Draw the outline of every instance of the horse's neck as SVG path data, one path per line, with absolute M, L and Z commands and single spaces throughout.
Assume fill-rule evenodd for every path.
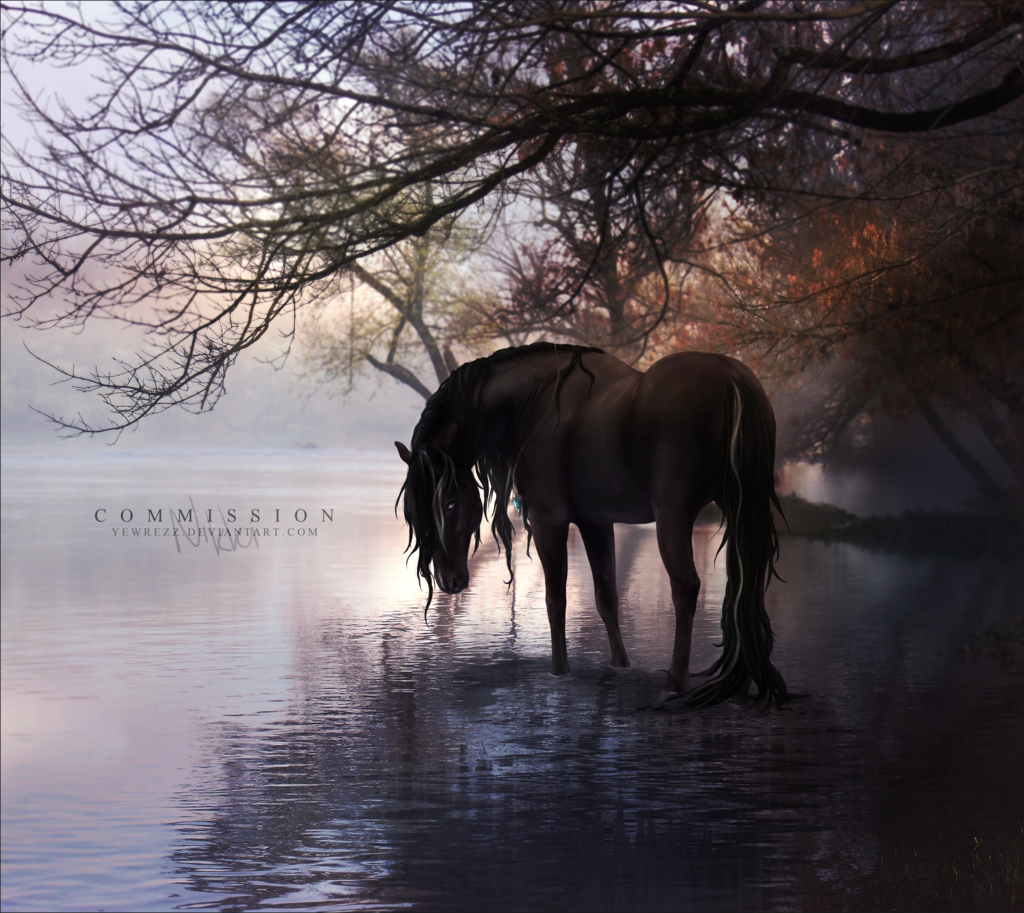
M 559 372 L 558 364 L 552 356 L 547 356 L 551 361 L 538 359 L 532 364 L 526 365 L 513 361 L 499 367 L 488 380 L 482 392 L 482 405 L 488 419 L 481 428 L 479 448 L 481 452 L 500 453 L 507 456 L 506 449 L 524 421 L 535 413 L 540 417 L 547 403 L 553 403 L 553 395 Z
M 449 417 L 438 423 L 429 437 L 429 444 L 438 450 L 457 458 L 459 453 L 460 430 L 453 418 Z

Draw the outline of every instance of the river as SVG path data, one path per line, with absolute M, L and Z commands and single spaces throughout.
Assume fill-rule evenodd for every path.
M 5 910 L 379 909 L 448 910 L 809 909 L 908 847 L 948 859 L 1020 835 L 1024 757 L 1021 666 L 963 653 L 972 636 L 993 623 L 1022 620 L 1022 575 L 1015 561 L 938 559 L 874 553 L 849 544 L 787 539 L 768 603 L 776 638 L 774 658 L 789 687 L 807 696 L 780 710 L 725 705 L 694 712 L 663 701 L 674 614 L 652 527 L 618 527 L 617 548 L 623 634 L 633 667 L 611 669 L 583 547 L 573 530 L 569 545 L 569 677 L 552 678 L 541 568 L 517 545 L 513 586 L 488 534 L 471 565 L 472 585 L 458 600 L 441 596 L 423 619 L 423 597 L 403 556 L 407 533 L 392 511 L 404 468 L 395 454 L 321 450 L 111 451 L 86 455 L 4 450 L 2 513 L 2 905 Z M 697 528 L 694 553 L 702 581 L 692 669 L 711 664 L 725 580 L 715 527 Z

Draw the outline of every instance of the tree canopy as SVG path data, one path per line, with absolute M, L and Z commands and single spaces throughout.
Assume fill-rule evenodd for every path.
M 1024 211 L 1019 166 L 1024 136 L 1011 134 L 965 150 L 947 149 L 946 160 L 903 148 L 901 169 L 891 170 L 875 185 L 888 199 L 854 200 L 809 214 L 793 226 L 744 224 L 748 239 L 719 257 L 698 331 L 703 346 L 743 352 L 777 385 L 795 378 L 825 374 L 812 407 L 788 441 L 789 456 L 823 460 L 852 435 L 868 441 L 873 419 L 921 416 L 989 498 L 1001 496 L 1001 488 L 944 417 L 953 414 L 975 419 L 1020 486 L 1024 483 L 1024 382 L 1021 368 L 1024 333 Z M 861 169 L 877 171 L 881 162 L 864 155 Z M 701 308 L 690 307 L 691 319 Z
M 711 197 L 782 223 L 834 199 L 877 197 L 878 180 L 820 181 L 883 134 L 919 138 L 924 144 L 967 143 L 1020 130 L 1022 6 L 1017 2 L 939 3 L 922 0 L 691 2 L 383 2 L 260 2 L 123 2 L 98 15 L 3 2 L 5 78 L 21 86 L 21 110 L 38 127 L 43 149 L 3 147 L 4 263 L 26 259 L 30 275 L 6 311 L 24 320 L 67 327 L 102 315 L 143 326 L 153 344 L 132 363 L 87 375 L 64 372 L 103 397 L 113 411 L 109 423 L 66 422 L 72 432 L 124 428 L 167 406 L 212 409 L 233 361 L 276 325 L 293 334 L 297 312 L 370 255 L 431 232 L 474 207 L 478 220 L 514 206 L 536 208 L 556 175 L 562 214 L 573 200 L 586 211 L 590 263 L 541 304 L 549 310 L 528 327 L 562 319 L 597 275 L 609 289 L 608 255 L 631 247 L 633 262 L 668 285 L 666 266 L 682 260 L 679 248 L 705 224 Z M 18 82 L 20 65 L 42 61 L 97 75 L 99 88 L 83 109 L 39 101 Z M 36 314 L 50 294 L 66 303 L 58 314 Z M 657 326 L 657 308 L 635 324 L 643 338 Z M 609 296 L 599 297 L 607 319 L 616 320 Z

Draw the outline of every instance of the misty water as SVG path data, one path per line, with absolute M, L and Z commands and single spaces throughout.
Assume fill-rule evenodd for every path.
M 1022 618 L 1022 578 L 1014 562 L 882 555 L 847 544 L 785 539 L 779 570 L 787 581 L 768 590 L 777 664 L 791 689 L 808 696 L 781 711 L 728 704 L 696 712 L 666 703 L 663 688 L 675 618 L 652 527 L 618 527 L 617 545 L 623 628 L 631 669 L 611 669 L 582 544 L 570 535 L 569 677 L 551 677 L 542 572 L 517 544 L 513 587 L 488 535 L 471 566 L 472 585 L 459 601 L 441 596 L 423 621 L 423 596 L 402 557 L 406 532 L 391 510 L 405 469 L 393 452 L 250 451 L 131 453 L 114 449 L 84 457 L 5 450 L 3 461 L 2 702 L 2 901 L 4 910 L 255 909 L 543 909 L 548 910 L 799 909 L 819 887 L 870 873 L 892 846 L 960 853 L 972 839 L 1019 833 L 1022 805 L 1021 667 L 963 655 L 969 637 L 992 623 Z M 715 527 L 698 527 L 694 549 L 702 581 L 692 669 L 712 662 L 725 578 Z

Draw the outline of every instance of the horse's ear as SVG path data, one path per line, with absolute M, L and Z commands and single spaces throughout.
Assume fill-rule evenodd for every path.
M 402 442 L 396 441 L 395 445 L 402 460 L 408 465 L 410 465 L 412 460 L 412 455 L 409 449 Z

